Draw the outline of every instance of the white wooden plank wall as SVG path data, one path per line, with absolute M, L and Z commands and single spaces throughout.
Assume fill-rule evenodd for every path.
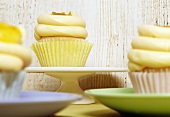
M 36 19 L 40 14 L 45 13 L 49 13 L 49 14 L 53 11 L 59 12 L 62 11 L 67 11 L 65 12 L 73 11 L 83 18 L 84 18 L 87 24 L 87 30 L 89 35 L 87 40 L 93 43 L 94 45 L 86 64 L 86 66 L 97 67 L 127 67 L 127 53 L 130 48 L 130 44 L 132 39 L 137 35 L 137 26 L 140 25 L 146 24 L 169 25 L 170 17 L 170 0 L 76 0 L 78 1 L 72 0 L 0 0 L 0 21 L 1 21 L 16 25 L 21 25 L 25 27 L 27 32 L 27 38 L 24 40 L 23 45 L 29 48 L 31 44 L 35 42 L 33 35 L 34 31 L 34 27 L 36 23 Z M 84 89 L 94 88 L 111 87 L 132 87 L 129 79 L 127 73 L 99 73 L 91 77 L 84 78 L 80 80 L 80 86 Z M 27 78 L 25 80 L 23 89 L 28 90 L 35 90 L 56 91 L 60 85 L 60 81 L 56 78 L 51 77 L 44 74 L 27 74 Z M 33 61 L 31 66 L 39 66 L 38 60 L 32 50 L 30 49 L 32 53 L 33 57 Z

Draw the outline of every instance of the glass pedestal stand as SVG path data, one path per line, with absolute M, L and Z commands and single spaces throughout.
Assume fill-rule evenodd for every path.
M 90 104 L 95 103 L 95 101 L 89 97 L 85 95 L 83 90 L 79 87 L 78 80 L 81 78 L 95 74 L 97 72 L 127 72 L 128 70 L 127 68 L 123 68 L 105 67 L 27 67 L 25 70 L 29 73 L 44 73 L 50 76 L 52 76 L 60 79 L 61 81 L 61 85 L 59 89 L 56 91 L 63 92 L 72 93 L 76 93 L 82 95 L 82 99 L 78 101 L 77 101 L 73 104 Z

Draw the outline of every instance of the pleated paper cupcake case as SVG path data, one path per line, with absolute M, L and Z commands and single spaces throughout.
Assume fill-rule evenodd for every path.
M 38 58 L 41 65 L 42 66 L 84 66 L 90 51 L 93 45 L 87 42 L 66 40 L 54 40 L 56 41 L 46 42 L 37 42 L 37 43 L 32 45 L 32 47 L 36 54 Z
M 169 69 L 162 69 L 159 71 L 154 71 L 156 72 L 152 71 L 142 72 L 137 72 L 135 73 L 136 72 L 129 73 L 133 87 L 135 92 L 138 93 L 170 93 L 170 73 Z

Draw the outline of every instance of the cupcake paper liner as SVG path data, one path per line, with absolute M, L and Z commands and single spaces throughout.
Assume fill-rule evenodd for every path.
M 53 38 L 55 39 L 46 39 L 40 42 L 37 42 L 31 45 L 32 50 L 34 51 L 42 67 L 54 66 L 69 67 L 80 67 L 85 65 L 87 59 L 92 47 L 92 44 L 84 40 L 80 39 L 76 39 L 70 38 L 72 39 L 66 38 L 62 39 L 57 39 Z
M 129 74 L 132 84 L 135 93 L 144 93 L 142 94 L 149 93 L 170 93 L 170 68 L 162 68 L 164 69 L 146 70 L 142 72 L 129 72 Z
M 21 71 L 17 73 L 13 72 L 1 72 L 0 75 L 0 99 L 13 99 L 19 97 L 22 86 L 24 80 L 25 72 L 23 71 Z

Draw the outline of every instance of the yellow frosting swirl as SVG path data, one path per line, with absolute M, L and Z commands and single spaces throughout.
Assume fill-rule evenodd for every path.
M 15 26 L 9 25 L 5 23 L 0 22 L 0 42 L 12 43 L 16 43 L 21 44 L 22 42 L 22 34 L 20 30 L 21 29 Z
M 5 23 L 0 23 L 0 71 L 18 72 L 19 71 L 23 69 L 27 66 L 30 65 L 32 57 L 31 58 L 31 53 L 24 47 L 21 45 L 20 45 L 22 41 L 22 33 L 20 29 L 18 27 L 9 25 Z
M 36 40 L 40 40 L 43 37 L 51 37 L 55 36 L 60 37 L 72 37 L 85 39 L 86 38 L 88 34 L 85 28 L 86 26 L 85 22 L 82 18 L 78 17 L 75 13 L 71 12 L 70 11 L 67 15 L 65 12 L 59 13 L 55 13 L 54 11 L 51 15 L 45 14 L 40 15 L 37 20 L 38 22 L 38 23 L 35 27 L 35 31 L 34 36 Z
M 150 25 L 147 25 L 143 26 L 138 26 L 138 32 L 140 36 L 143 36 L 157 38 L 166 38 L 170 39 L 170 27 L 166 26 L 165 27 L 161 26 L 154 26 Z
M 128 67 L 130 71 L 139 71 L 145 68 L 157 68 L 170 67 L 170 28 L 166 27 L 154 26 L 147 25 L 145 26 L 139 26 L 138 29 L 139 36 L 132 40 L 132 48 L 128 53 L 128 57 L 129 61 L 128 63 Z

